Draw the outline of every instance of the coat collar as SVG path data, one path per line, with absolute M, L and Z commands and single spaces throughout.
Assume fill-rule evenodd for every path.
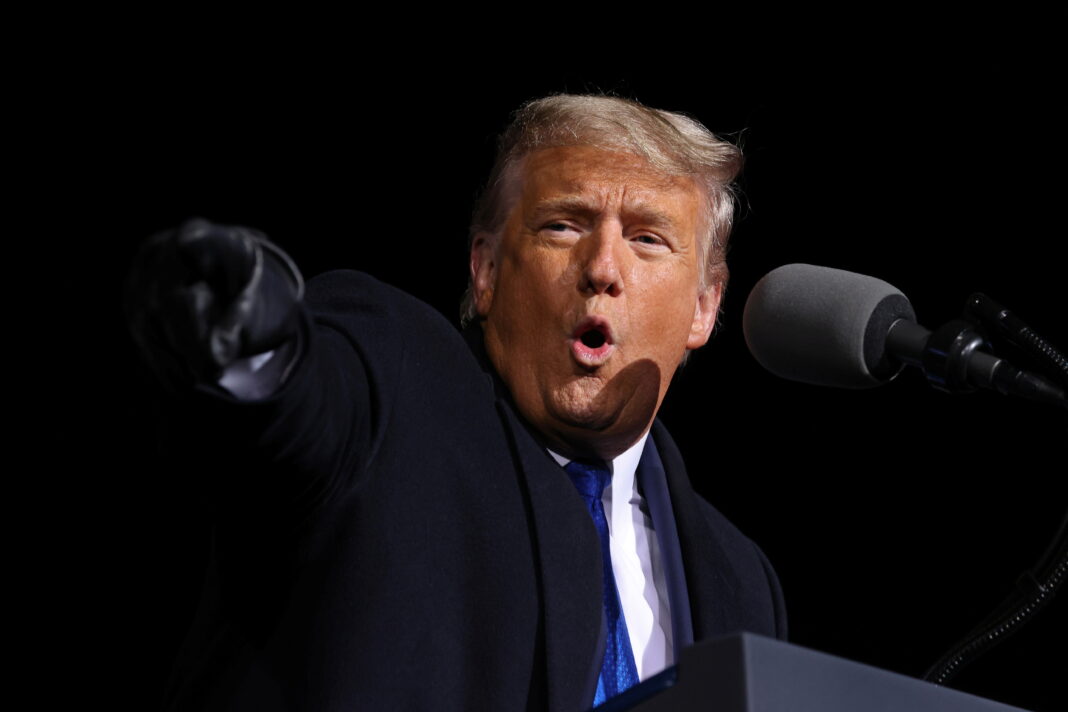
M 550 456 L 531 428 L 517 412 L 506 387 L 492 367 L 485 352 L 481 328 L 476 324 L 465 329 L 464 336 L 487 376 L 494 385 L 499 413 L 509 435 L 511 450 L 524 487 L 540 585 L 545 653 L 548 709 L 562 711 L 585 709 L 592 699 L 604 646 L 601 558 L 599 540 L 592 520 L 574 486 L 564 471 Z
M 652 520 L 660 552 L 671 614 L 672 636 L 675 661 L 680 659 L 682 650 L 693 643 L 693 629 L 685 567 L 681 554 L 678 529 L 671 500 L 664 464 L 657 445 L 656 424 L 646 443 L 636 474 Z M 660 434 L 661 438 L 668 436 L 665 431 Z
M 655 421 L 651 430 L 665 470 L 689 595 L 694 640 L 698 641 L 731 632 L 736 621 L 745 620 L 751 604 L 734 569 L 728 564 L 738 556 L 723 549 L 723 532 L 715 530 L 702 508 L 702 502 L 693 490 L 680 452 L 662 423 Z

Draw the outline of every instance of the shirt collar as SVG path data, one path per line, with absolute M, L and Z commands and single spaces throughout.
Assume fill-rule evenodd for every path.
M 624 452 L 614 458 L 609 464 L 612 471 L 612 477 L 611 490 L 615 493 L 625 493 L 621 500 L 628 501 L 636 491 L 634 484 L 635 474 L 649 434 L 647 430 L 638 441 Z M 561 467 L 565 466 L 572 460 L 547 448 L 548 452 Z

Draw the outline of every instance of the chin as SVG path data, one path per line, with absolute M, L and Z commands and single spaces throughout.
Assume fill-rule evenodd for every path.
M 603 383 L 598 379 L 585 378 L 568 384 L 554 393 L 549 404 L 550 416 L 566 426 L 594 432 L 603 432 L 611 428 L 620 421 L 625 400 L 613 399 Z

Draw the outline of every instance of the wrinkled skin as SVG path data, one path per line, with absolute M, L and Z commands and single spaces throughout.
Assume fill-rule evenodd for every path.
M 525 157 L 510 187 L 511 211 L 499 235 L 480 234 L 473 240 L 470 264 L 478 314 L 482 318 L 488 354 L 523 415 L 545 439 L 548 446 L 567 455 L 611 458 L 628 448 L 648 430 L 685 351 L 705 345 L 713 328 L 721 295 L 718 284 L 702 289 L 699 240 L 704 218 L 702 190 L 689 178 L 662 175 L 637 156 L 585 146 L 542 149 Z

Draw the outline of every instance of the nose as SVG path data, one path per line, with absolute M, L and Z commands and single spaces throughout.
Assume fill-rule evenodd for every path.
M 622 262 L 625 258 L 621 251 L 626 248 L 620 226 L 609 223 L 600 226 L 584 238 L 584 252 L 582 256 L 582 291 L 594 294 L 607 294 L 614 297 L 622 293 Z

